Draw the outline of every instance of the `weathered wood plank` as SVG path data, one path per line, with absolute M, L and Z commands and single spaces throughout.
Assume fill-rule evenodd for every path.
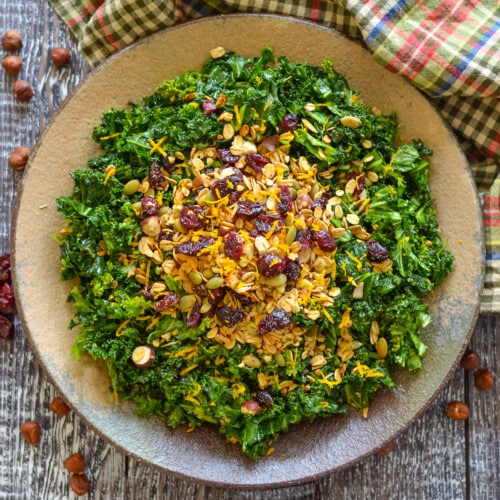
M 487 391 L 480 391 L 474 385 L 474 375 L 471 371 L 466 374 L 467 380 L 467 400 L 471 409 L 471 415 L 468 425 L 469 440 L 468 445 L 469 471 L 470 483 L 469 487 L 471 499 L 500 499 L 500 330 L 500 314 L 480 317 L 471 345 L 479 354 L 481 358 L 481 366 L 491 370 L 495 378 L 495 383 L 492 389 Z
M 79 450 L 87 457 L 87 470 L 92 486 L 89 498 L 144 498 L 224 500 L 234 499 L 261 500 L 353 498 L 437 498 L 442 499 L 473 498 L 499 498 L 500 436 L 498 382 L 492 391 L 480 393 L 473 388 L 472 376 L 459 369 L 430 408 L 408 429 L 395 440 L 395 450 L 387 456 L 373 456 L 349 469 L 306 484 L 264 491 L 223 489 L 205 486 L 167 475 L 121 453 L 88 427 L 73 412 L 62 418 L 50 412 L 49 403 L 56 393 L 39 367 L 18 324 L 14 341 L 0 341 L 0 499 L 56 499 L 77 498 L 69 489 L 69 474 L 63 467 L 64 458 Z M 43 127 L 61 102 L 89 69 L 77 52 L 76 44 L 45 0 L 0 0 L 0 33 L 17 28 L 25 37 L 23 77 L 31 81 L 37 96 L 29 105 L 15 102 L 10 91 L 14 78 L 0 73 L 0 253 L 8 251 L 10 226 L 17 185 L 22 174 L 13 172 L 6 164 L 12 147 L 22 144 L 33 146 Z M 500 315 L 481 318 L 471 344 L 481 355 L 483 362 L 499 377 L 500 346 L 497 334 Z M 465 399 L 471 403 L 472 418 L 465 424 L 449 420 L 443 407 L 450 399 Z M 19 436 L 19 424 L 28 419 L 36 419 L 43 425 L 41 445 L 29 446 Z M 69 69 L 54 70 L 48 57 L 50 48 L 60 45 L 70 46 L 73 56 Z

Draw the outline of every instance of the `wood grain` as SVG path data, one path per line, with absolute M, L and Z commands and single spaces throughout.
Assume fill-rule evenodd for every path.
M 56 393 L 35 360 L 26 338 L 17 321 L 15 339 L 0 343 L 0 499 L 77 499 L 69 487 L 69 474 L 62 465 L 66 457 L 78 450 L 86 456 L 91 488 L 88 498 L 96 499 L 123 498 L 139 499 L 198 500 L 240 499 L 257 500 L 364 498 L 377 499 L 499 499 L 500 442 L 499 379 L 500 341 L 497 334 L 500 323 L 500 314 L 480 317 L 470 345 L 480 353 L 482 364 L 494 372 L 497 382 L 492 390 L 481 392 L 474 387 L 473 375 L 459 368 L 434 402 L 412 426 L 395 439 L 395 450 L 387 456 L 374 455 L 351 468 L 306 484 L 264 491 L 247 489 L 233 490 L 209 487 L 167 475 L 123 454 L 108 444 L 72 412 L 59 418 L 48 407 Z M 9 234 L 17 186 L 22 173 L 14 172 L 8 167 L 7 160 L 12 148 L 22 144 L 33 146 L 50 117 L 71 90 L 90 69 L 78 54 L 76 43 L 45 0 L 0 0 L 0 35 L 9 29 L 17 29 L 24 37 L 22 78 L 29 80 L 35 90 L 35 98 L 28 104 L 15 102 L 11 89 L 14 79 L 2 71 L 0 77 L 0 253 L 9 251 Z M 471 418 L 466 422 L 454 422 L 447 417 L 444 409 L 447 402 L 454 399 L 465 400 L 471 405 Z M 39 446 L 27 445 L 19 435 L 19 425 L 29 418 L 39 421 L 43 429 Z M 72 51 L 72 60 L 68 68 L 56 69 L 51 66 L 49 51 L 54 46 L 67 46 Z

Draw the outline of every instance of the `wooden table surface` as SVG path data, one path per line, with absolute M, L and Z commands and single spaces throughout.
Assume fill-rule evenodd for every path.
M 290 487 L 261 491 L 248 489 L 232 490 L 205 486 L 158 471 L 120 452 L 100 437 L 72 412 L 60 418 L 49 409 L 49 403 L 57 393 L 42 371 L 16 318 L 16 333 L 12 340 L 0 340 L 0 499 L 42 499 L 77 498 L 69 487 L 69 473 L 63 468 L 63 459 L 76 451 L 82 452 L 87 459 L 87 473 L 91 483 L 89 498 L 138 499 L 162 498 L 171 499 L 335 499 L 339 498 L 396 499 L 500 499 L 500 339 L 497 335 L 500 324 L 500 315 L 479 316 L 470 346 L 480 354 L 481 364 L 494 372 L 497 383 L 490 391 L 479 391 L 474 386 L 472 373 L 457 368 L 436 400 L 415 423 L 396 438 L 394 451 L 386 456 L 373 455 L 348 470 L 337 472 L 316 481 Z M 24 45 L 20 52 L 24 62 L 20 76 L 32 84 L 35 95 L 30 103 L 21 103 L 15 100 L 11 89 L 15 78 L 0 70 L 0 254 L 9 252 L 9 234 L 17 188 L 23 172 L 14 172 L 8 165 L 8 156 L 17 145 L 33 146 L 54 110 L 90 69 L 78 53 L 76 43 L 45 0 L 0 0 L 0 35 L 13 28 L 23 35 Z M 37 420 L 42 426 L 42 439 L 38 446 L 29 445 L 20 437 L 19 427 L 25 420 Z M 451 400 L 465 400 L 471 407 L 471 417 L 465 422 L 453 421 L 446 415 L 445 406 Z M 50 62 L 50 48 L 66 45 L 72 52 L 72 60 L 67 68 L 56 70 Z

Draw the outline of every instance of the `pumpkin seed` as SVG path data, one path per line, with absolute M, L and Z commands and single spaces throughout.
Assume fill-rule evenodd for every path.
M 206 286 L 207 289 L 215 289 L 219 288 L 224 285 L 224 279 L 219 276 L 215 276 L 213 277 L 207 281 Z
M 133 179 L 128 181 L 125 185 L 123 189 L 125 194 L 128 196 L 135 194 L 138 190 L 141 184 L 139 180 L 137 179 Z
M 288 231 L 286 237 L 286 244 L 289 246 L 295 241 L 297 233 L 297 227 L 295 226 L 291 226 Z
M 282 273 L 275 276 L 268 278 L 264 281 L 267 286 L 278 288 L 277 287 L 283 286 L 286 284 L 287 278 L 285 274 Z
M 194 305 L 196 302 L 196 297 L 193 295 L 185 295 L 180 298 L 180 299 L 178 303 L 178 307 L 182 312 L 186 312 L 190 310 Z
M 189 280 L 195 285 L 198 285 L 202 283 L 203 279 L 201 274 L 195 271 L 191 271 L 188 275 Z

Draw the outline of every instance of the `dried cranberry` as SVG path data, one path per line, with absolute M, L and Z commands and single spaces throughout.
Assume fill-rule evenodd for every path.
M 173 241 L 173 239 L 174 233 L 171 231 L 167 231 L 165 230 L 161 232 L 158 237 L 157 236 L 158 241 Z
M 274 226 L 274 232 L 278 231 L 282 226 L 283 228 L 284 223 L 283 219 L 279 215 L 269 214 L 260 214 L 255 220 L 255 225 L 259 232 L 264 233 L 268 233 Z
M 208 300 L 210 304 L 216 305 L 222 300 L 226 292 L 226 291 L 225 287 L 219 287 L 219 288 L 208 290 Z
M 264 207 L 261 203 L 257 202 L 242 201 L 238 203 L 236 213 L 236 217 L 241 217 L 245 219 L 252 219 L 257 217 L 264 212 Z
M 268 391 L 264 390 L 257 390 L 256 393 L 256 398 L 257 402 L 264 406 L 268 408 L 272 406 L 273 404 L 273 399 L 271 395 Z
M 274 330 L 282 329 L 286 327 L 290 324 L 291 320 L 291 316 L 283 309 L 278 308 L 273 310 L 270 314 L 268 314 L 260 321 L 258 326 L 258 330 L 261 335 L 268 333 Z
M 168 155 L 167 155 L 165 156 L 164 156 L 162 160 L 162 164 L 166 172 L 170 173 L 174 171 L 176 167 L 178 162 L 182 162 L 176 158 Z M 152 188 L 153 187 L 156 188 L 165 186 L 166 176 L 160 171 L 161 175 L 163 179 L 159 186 L 154 186 L 150 184 Z
M 145 196 L 141 201 L 142 211 L 143 209 L 142 215 L 145 217 L 155 215 L 157 215 L 159 209 L 159 205 L 157 200 L 152 196 Z
M 5 254 L 1 256 L 0 257 L 0 271 L 5 271 L 9 269 L 11 265 L 10 260 L 10 254 Z
M 12 322 L 7 318 L 0 314 L 0 338 L 7 340 L 12 338 L 14 334 L 14 330 Z
M 196 302 L 193 306 L 191 310 L 188 314 L 186 320 L 186 325 L 189 327 L 198 327 L 201 321 L 201 309 L 200 304 Z
M 176 248 L 176 253 L 183 254 L 191 256 L 195 256 L 203 249 L 208 247 L 214 243 L 213 238 L 206 236 L 208 237 L 200 237 L 198 241 L 190 241 L 179 244 Z
M 368 260 L 372 261 L 377 263 L 382 262 L 388 258 L 389 258 L 389 252 L 381 243 L 376 240 L 366 240 L 367 252 L 367 256 Z
M 299 230 L 297 233 L 295 240 L 296 241 L 300 242 L 302 250 L 306 249 L 311 248 L 313 240 L 313 238 L 311 230 L 307 229 L 303 230 Z
M 259 258 L 257 262 L 257 268 L 260 274 L 265 277 L 270 277 L 275 276 L 281 273 L 285 270 L 286 266 L 286 260 L 272 253 L 268 253 Z
M 230 201 L 235 202 L 240 197 L 242 193 L 237 190 L 237 185 L 240 179 L 235 175 L 215 181 L 211 186 L 211 192 L 219 199 L 229 195 Z
M 330 193 L 324 192 L 321 196 L 313 201 L 311 205 L 311 209 L 313 210 L 317 207 L 319 207 L 323 210 L 325 210 L 328 202 L 331 196 Z
M 216 310 L 216 315 L 218 319 L 224 326 L 231 327 L 235 326 L 236 324 L 240 322 L 245 318 L 246 314 L 243 310 L 230 307 L 231 306 L 224 306 Z
M 151 285 L 147 285 L 142 289 L 142 293 L 141 291 L 143 297 L 149 300 L 153 300 L 154 299 L 154 295 L 151 291 Z
M 336 248 L 336 244 L 335 240 L 328 232 L 323 230 L 315 231 L 314 230 L 313 235 L 314 239 L 318 245 L 321 250 L 327 252 L 333 252 Z
M 10 260 L 10 254 L 5 254 L 1 256 L 0 257 L 0 286 L 1 286 L 5 283 L 11 283 Z
M 241 235 L 237 232 L 233 230 L 228 233 L 224 238 L 224 253 L 230 258 L 234 260 L 238 260 L 242 257 L 243 253 L 244 245 L 244 241 Z
M 169 308 L 176 306 L 179 301 L 179 296 L 177 293 L 173 292 L 169 292 L 164 296 L 156 303 L 155 310 L 157 312 L 161 312 L 166 310 Z
M 240 294 L 235 291 L 231 289 L 229 289 L 229 291 L 233 297 L 237 300 L 242 307 L 246 308 L 250 307 L 254 304 L 253 300 L 249 296 L 242 294 Z
M 231 149 L 224 148 L 220 148 L 222 149 L 217 149 L 217 154 L 224 164 L 229 165 L 233 165 L 237 163 L 239 159 L 239 156 L 233 155 L 230 150 Z
M 165 176 L 158 161 L 154 161 L 151 166 L 148 178 L 149 183 L 150 187 L 154 189 L 158 189 L 164 186 L 165 180 Z
M 203 285 L 195 285 L 193 288 L 194 293 L 198 296 L 198 297 L 203 298 L 208 296 L 208 289 Z
M 205 212 L 202 207 L 196 205 L 192 205 L 183 207 L 180 213 L 179 218 L 180 222 L 186 229 L 191 230 L 195 230 L 203 228 L 206 225 L 207 221 Z
M 217 110 L 215 102 L 211 100 L 206 99 L 202 101 L 202 108 L 205 115 L 208 116 Z
M 292 194 L 290 189 L 288 185 L 284 185 L 280 187 L 279 201 L 277 205 L 277 209 L 280 213 L 285 214 L 293 210 L 293 203 Z
M 294 260 L 288 259 L 286 259 L 286 265 L 284 271 L 285 276 L 286 274 L 287 280 L 287 281 L 292 282 L 293 282 L 297 281 L 300 276 L 301 270 L 301 266 L 299 262 Z
M 269 160 L 261 154 L 257 153 L 251 153 L 245 156 L 245 160 L 246 164 L 257 173 L 261 173 L 264 166 L 268 164 Z
M 5 314 L 11 314 L 15 312 L 16 308 L 15 303 L 15 299 L 14 294 L 11 287 L 9 283 L 4 283 L 0 289 L 0 313 Z
M 294 131 L 298 126 L 298 116 L 292 113 L 288 113 L 283 116 L 281 121 L 278 127 L 278 129 L 280 133 L 284 133 L 290 131 Z
M 5 283 L 11 283 L 11 275 L 10 270 L 5 270 L 7 271 L 1 271 L 0 274 L 0 286 L 1 286 Z

